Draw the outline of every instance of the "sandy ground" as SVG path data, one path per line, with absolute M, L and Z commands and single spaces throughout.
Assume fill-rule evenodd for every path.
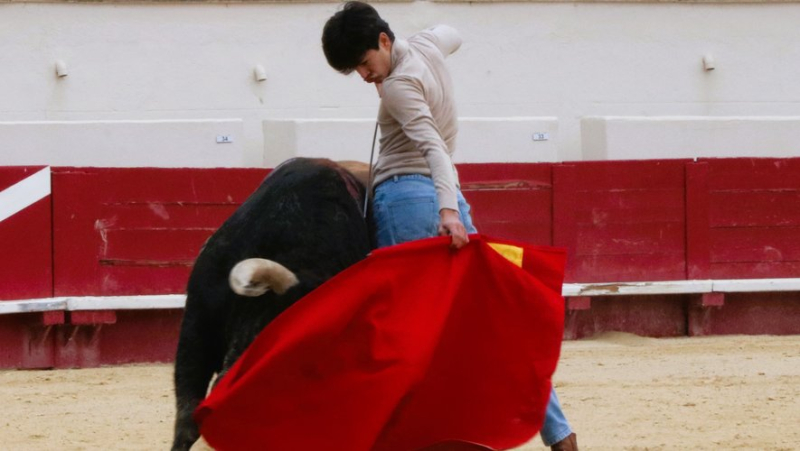
M 702 338 L 652 339 L 611 332 L 594 339 L 566 343 L 556 379 L 557 390 L 583 450 L 689 450 L 721 450 L 736 449 L 781 450 L 800 449 L 800 337 L 736 336 Z M 0 450 L 147 450 L 168 449 L 174 413 L 170 365 L 149 365 L 76 370 L 34 371 L 0 371 L 0 404 L 4 416 L 0 423 Z M 545 449 L 537 437 L 519 450 Z M 208 449 L 201 444 L 193 449 Z

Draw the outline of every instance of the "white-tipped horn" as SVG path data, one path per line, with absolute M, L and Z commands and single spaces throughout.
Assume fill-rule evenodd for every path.
M 229 275 L 229 283 L 233 291 L 242 296 L 255 297 L 263 294 L 270 290 L 274 291 L 278 294 L 283 294 L 290 288 L 298 283 L 297 277 L 289 269 L 278 263 L 267 259 L 254 258 L 241 261 L 234 266 Z

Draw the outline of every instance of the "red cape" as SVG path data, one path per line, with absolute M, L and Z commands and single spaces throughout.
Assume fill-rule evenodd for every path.
M 376 250 L 369 257 L 346 270 L 304 297 L 265 328 L 194 413 L 208 444 L 220 450 L 271 449 L 285 451 L 343 450 L 414 450 L 449 439 L 474 442 L 498 449 L 513 448 L 531 439 L 541 428 L 563 335 L 564 306 L 561 294 L 566 253 L 560 249 L 532 246 L 472 234 L 470 244 L 456 252 L 449 249 L 449 237 L 434 238 Z

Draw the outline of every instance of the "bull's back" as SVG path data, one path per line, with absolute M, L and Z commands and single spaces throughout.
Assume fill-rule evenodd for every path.
M 227 280 L 227 273 L 236 262 L 247 258 L 257 257 L 273 259 L 293 270 L 328 265 L 338 271 L 362 258 L 369 252 L 370 240 L 358 203 L 341 174 L 330 162 L 323 164 L 316 160 L 298 158 L 281 165 L 270 174 L 259 187 L 210 239 L 203 254 L 209 253 L 213 260 L 225 266 L 222 276 Z

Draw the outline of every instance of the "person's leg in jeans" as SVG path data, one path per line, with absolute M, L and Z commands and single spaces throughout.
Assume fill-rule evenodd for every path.
M 409 241 L 437 236 L 439 223 L 438 202 L 434 185 L 430 178 L 422 175 L 405 175 L 392 177 L 376 187 L 373 204 L 377 241 L 377 247 L 383 247 L 403 243 Z M 572 430 L 562 410 L 554 389 L 552 389 L 548 403 L 544 423 L 540 434 L 546 446 L 557 446 L 572 435 Z M 469 206 L 459 190 L 458 197 L 461 220 L 469 234 L 478 232 L 472 222 Z
M 439 214 L 438 201 L 433 183 L 429 177 L 414 174 L 408 175 L 396 176 L 385 181 L 376 187 L 373 204 L 373 212 L 376 230 L 377 247 L 383 247 L 415 240 L 438 236 Z M 470 208 L 459 191 L 458 197 L 461 220 L 468 233 L 477 233 L 470 217 Z
M 540 433 L 542 440 L 546 446 L 551 446 L 562 441 L 572 434 L 572 430 L 563 412 L 554 388 L 551 391 L 546 411 L 544 423 Z

